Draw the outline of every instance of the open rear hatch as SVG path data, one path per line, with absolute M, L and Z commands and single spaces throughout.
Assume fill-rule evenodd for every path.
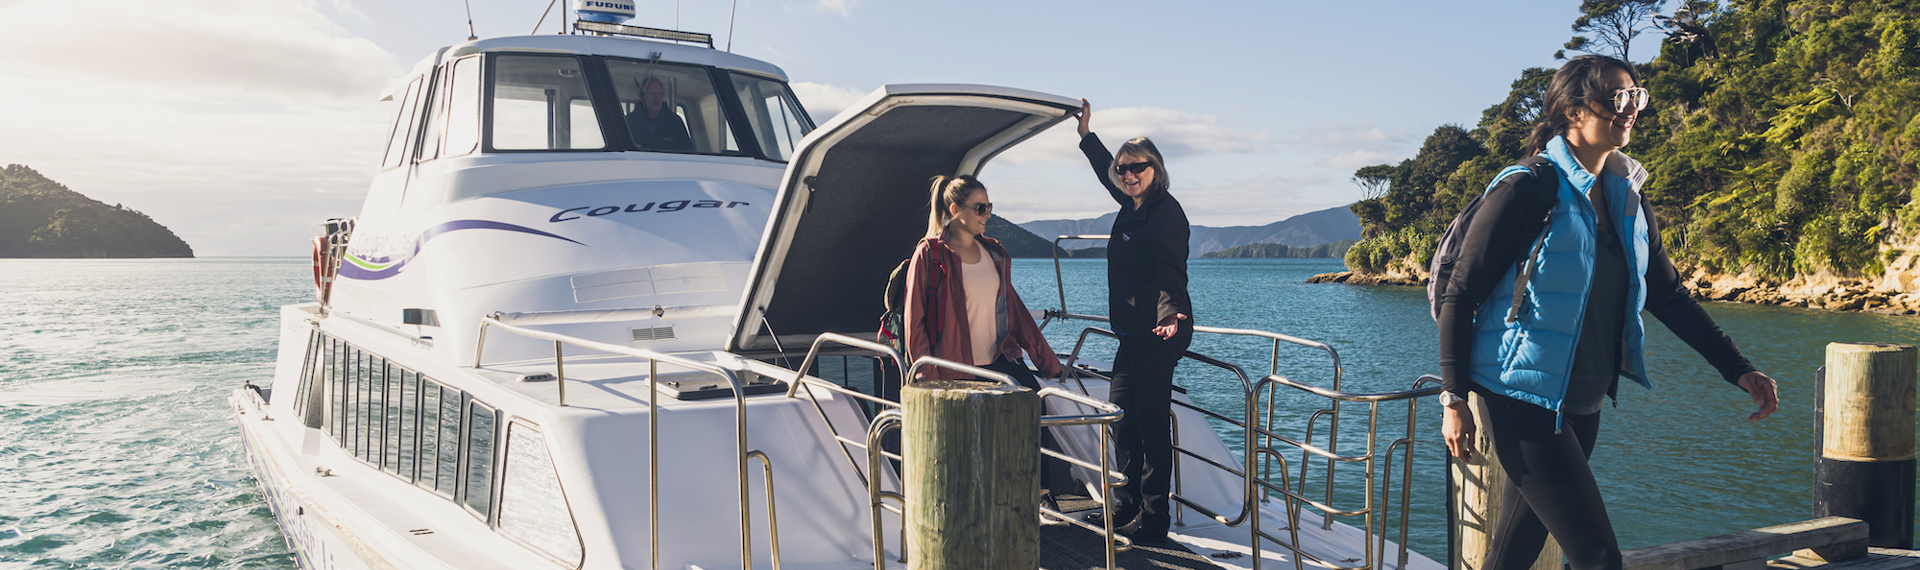
M 882 296 L 890 271 L 909 255 L 926 231 L 930 180 L 935 175 L 976 174 L 993 156 L 1068 118 L 1079 107 L 1078 100 L 1017 89 L 976 85 L 919 84 L 883 86 L 807 136 L 790 161 L 752 269 L 728 348 L 733 353 L 760 353 L 781 350 L 804 352 L 815 336 L 828 331 L 872 339 L 884 310 Z

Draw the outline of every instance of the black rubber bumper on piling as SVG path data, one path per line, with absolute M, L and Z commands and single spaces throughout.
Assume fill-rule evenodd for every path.
M 1915 501 L 1916 461 L 1860 462 L 1820 457 L 1816 464 L 1816 486 L 1813 501 L 1814 517 L 1838 516 L 1859 519 L 1871 525 L 1867 544 L 1875 547 L 1913 549 Z

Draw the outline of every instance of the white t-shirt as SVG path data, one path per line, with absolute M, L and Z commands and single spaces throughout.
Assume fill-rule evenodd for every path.
M 999 355 L 999 346 L 997 312 L 1001 281 L 996 266 L 984 247 L 975 242 L 980 251 L 978 263 L 962 263 L 962 274 L 969 330 L 974 362 L 969 363 L 978 366 L 990 365 Z

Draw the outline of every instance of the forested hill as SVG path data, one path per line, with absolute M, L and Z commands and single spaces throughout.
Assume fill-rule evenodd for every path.
M 1700 280 L 1738 277 L 1753 286 L 1787 287 L 1824 280 L 1828 287 L 1864 287 L 1909 297 L 1916 274 L 1913 252 L 1920 226 L 1920 206 L 1913 199 L 1920 144 L 1920 0 L 1734 0 L 1723 3 L 1688 1 L 1667 18 L 1664 1 L 1585 2 L 1586 10 L 1567 49 L 1618 55 L 1623 39 L 1643 48 L 1658 45 L 1658 57 L 1634 64 L 1653 101 L 1641 115 L 1626 153 L 1645 163 L 1652 177 L 1643 190 L 1657 211 L 1670 255 Z M 1506 99 L 1487 108 L 1476 126 L 1439 126 L 1412 160 L 1360 169 L 1354 178 L 1371 196 L 1352 207 L 1366 238 L 1348 251 L 1347 265 L 1356 272 L 1423 276 L 1438 233 L 1501 169 L 1519 159 L 1553 69 L 1522 70 Z M 1618 30 L 1641 32 L 1638 41 Z M 1546 51 L 1555 46 L 1515 46 Z
M 114 258 L 193 257 L 192 249 L 172 232 L 138 211 L 98 202 L 42 176 L 31 168 L 15 164 L 0 170 L 0 258 Z

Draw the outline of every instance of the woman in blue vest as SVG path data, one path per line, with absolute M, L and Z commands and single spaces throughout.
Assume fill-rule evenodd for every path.
M 1117 155 L 1111 154 L 1090 129 L 1091 107 L 1083 98 L 1079 119 L 1080 146 L 1096 175 L 1120 207 L 1108 240 L 1109 316 L 1112 329 L 1120 335 L 1108 398 L 1126 413 L 1114 427 L 1114 446 L 1127 483 L 1115 492 L 1114 519 L 1120 532 L 1140 543 L 1165 541 L 1171 521 L 1169 502 L 1174 453 L 1170 430 L 1172 374 L 1193 336 L 1193 312 L 1186 268 L 1190 227 L 1181 204 L 1167 192 L 1170 183 L 1162 156 L 1147 137 L 1133 138 L 1120 146 Z
M 1747 419 L 1761 420 L 1777 408 L 1776 383 L 1751 364 L 1684 287 L 1663 248 L 1652 207 L 1638 191 L 1648 176 L 1640 164 L 1617 150 L 1629 143 L 1636 118 L 1649 99 L 1630 66 L 1614 58 L 1582 55 L 1566 64 L 1552 77 L 1528 150 L 1546 157 L 1556 175 L 1551 184 L 1533 183 L 1524 171 L 1492 182 L 1476 215 L 1466 224 L 1455 267 L 1439 296 L 1440 362 L 1445 389 L 1443 433 L 1451 454 L 1463 460 L 1473 457 L 1474 419 L 1464 397 L 1472 391 L 1486 400 L 1495 451 L 1509 479 L 1484 566 L 1491 570 L 1522 569 L 1532 566 L 1549 534 L 1556 539 L 1574 570 L 1621 568 L 1621 553 L 1588 460 L 1594 448 L 1603 401 L 1614 393 L 1621 375 L 1651 389 L 1645 370 L 1643 307 L 1706 359 L 1729 382 L 1746 391 L 1759 409 Z M 1522 261 L 1534 263 L 1518 313 L 1508 318 Z

